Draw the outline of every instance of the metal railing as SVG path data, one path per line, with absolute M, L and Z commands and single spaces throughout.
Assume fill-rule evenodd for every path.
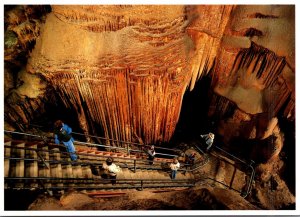
M 74 144 L 82 146 L 93 147 L 97 147 L 106 148 L 112 150 L 126 150 L 129 155 L 131 153 L 129 152 L 144 153 L 144 151 L 139 149 L 132 149 L 127 147 L 127 148 L 111 146 L 101 144 L 85 142 L 78 141 L 74 141 Z M 15 131 L 4 130 L 5 133 L 15 134 L 28 136 L 32 137 L 36 137 L 42 139 L 42 140 L 49 139 L 53 140 L 52 136 L 51 138 L 44 136 L 34 134 L 30 133 L 19 132 Z M 179 156 L 174 154 L 169 154 L 158 152 L 156 152 L 156 155 L 160 156 L 166 156 L 174 158 Z M 172 149 L 160 147 L 156 147 L 156 149 L 160 149 L 169 150 L 176 152 L 180 149 Z M 127 144 L 138 144 L 138 143 L 127 142 Z M 102 137 L 98 137 L 103 139 L 112 140 L 110 139 L 104 138 Z M 143 144 L 139 144 L 142 148 Z M 115 140 L 113 141 L 117 141 L 119 140 Z
M 195 180 L 191 179 L 177 179 L 173 180 L 159 179 L 112 179 L 90 178 L 65 178 L 43 177 L 5 177 L 5 182 L 7 183 L 8 187 L 12 189 L 17 188 L 21 188 L 21 186 L 15 185 L 9 187 L 10 183 L 24 184 L 25 181 L 30 181 L 30 184 L 26 184 L 28 189 L 34 188 L 34 184 L 41 184 L 45 190 L 56 190 L 69 189 L 71 186 L 52 186 L 56 184 L 58 185 L 63 184 L 65 185 L 76 184 L 76 186 L 72 185 L 72 188 L 79 189 L 89 190 L 96 189 L 111 189 L 115 188 L 118 189 L 122 188 L 126 189 L 131 188 L 140 188 L 141 191 L 144 188 L 162 188 L 187 187 L 191 187 L 195 186 Z M 115 185 L 104 186 L 106 184 L 111 184 L 113 180 L 116 181 Z M 50 182 L 51 182 L 51 186 L 44 186 Z M 102 184 L 103 186 L 94 186 L 98 184 Z M 22 190 L 26 188 L 26 186 L 22 186 Z M 80 186 L 80 184 L 84 184 L 84 186 Z
M 109 141 L 117 143 L 125 144 L 134 145 L 145 147 L 149 147 L 152 145 L 149 145 L 133 142 L 126 141 L 113 139 L 105 137 L 103 137 L 87 134 L 80 133 L 76 132 L 72 132 L 72 134 L 77 135 L 83 136 L 91 138 L 96 138 L 102 140 Z M 182 150 L 178 149 L 171 148 L 167 148 L 160 146 L 155 146 L 156 149 L 168 150 L 171 151 L 179 152 Z M 45 126 L 38 125 L 32 124 L 23 124 L 23 125 L 36 127 L 37 128 L 45 128 Z
M 80 165 L 101 165 L 100 163 L 90 162 L 87 161 L 83 162 L 59 161 L 55 160 L 46 160 L 38 153 L 40 152 L 59 153 L 68 155 L 71 153 L 66 152 L 51 150 L 34 149 L 32 148 L 5 146 L 7 148 L 13 148 L 29 150 L 36 151 L 37 155 L 38 155 L 39 159 L 17 158 L 9 157 L 5 157 L 5 159 L 18 160 L 35 161 L 33 160 L 40 161 L 48 167 L 47 163 L 60 163 Z M 251 174 L 250 179 L 248 183 L 246 192 L 241 192 L 235 189 L 230 188 L 241 193 L 244 198 L 249 194 L 254 177 L 255 171 L 252 165 L 255 162 L 251 161 L 249 164 L 230 153 L 215 145 L 214 147 L 235 159 L 244 164 L 252 170 Z M 197 145 L 194 145 L 197 151 L 204 155 L 205 159 L 193 165 L 187 164 L 183 164 L 183 167 L 187 167 L 184 169 L 179 169 L 179 171 L 188 172 L 193 172 L 197 170 L 206 164 L 209 160 L 208 155 L 203 152 Z M 75 144 L 84 146 L 93 147 L 99 147 L 108 148 L 116 150 L 128 150 L 128 148 L 116 147 L 109 146 L 105 145 L 85 142 L 75 141 Z M 18 132 L 12 131 L 4 130 L 5 133 L 17 134 L 34 137 L 41 138 L 43 141 L 45 138 L 45 136 L 37 135 L 29 133 Z M 133 168 L 135 173 L 138 167 L 136 162 L 149 162 L 148 160 L 138 159 L 133 159 L 122 157 L 117 157 L 109 156 L 115 158 L 124 159 L 133 161 Z M 84 153 L 79 155 L 91 156 L 92 157 L 96 157 L 99 155 L 93 154 L 88 154 Z M 161 153 L 156 153 L 162 155 L 174 157 L 178 157 L 178 155 L 173 155 Z M 227 185 L 211 178 L 205 177 L 215 181 L 223 185 L 228 187 Z M 128 144 L 136 144 L 141 145 L 143 144 L 121 141 Z M 178 149 L 173 149 L 161 148 L 166 150 L 181 151 Z M 138 150 L 130 150 L 130 152 L 142 152 L 144 151 Z M 98 137 L 96 138 L 107 139 L 103 137 Z M 65 146 L 59 145 L 57 147 L 63 147 Z M 118 141 L 116 140 L 108 139 L 112 141 Z M 127 164 L 126 163 L 126 167 L 129 168 Z M 149 168 L 153 168 L 150 165 Z M 158 169 L 157 167 L 152 169 Z M 190 167 L 190 169 L 187 168 Z M 84 135 L 86 134 L 81 134 Z
M 16 146 L 4 145 L 5 148 L 16 149 L 22 150 L 35 151 L 38 155 L 39 159 L 22 158 L 18 157 L 5 156 L 4 158 L 6 159 L 15 160 L 34 161 L 38 161 L 44 163 L 45 166 L 49 167 L 47 163 L 59 163 L 63 164 L 82 165 L 97 165 L 102 166 L 102 163 L 97 163 L 92 160 L 98 160 L 97 158 L 101 157 L 103 158 L 107 156 L 100 156 L 96 154 L 80 153 L 81 154 L 75 153 L 79 156 L 83 156 L 95 158 L 93 159 L 85 159 L 85 161 L 77 162 L 79 161 L 57 160 L 45 160 L 40 153 L 44 152 L 48 152 L 50 154 L 55 153 L 59 153 L 65 155 L 62 157 L 69 157 L 70 152 L 66 152 L 57 150 L 44 150 L 40 148 L 20 147 Z M 147 166 L 147 169 L 156 169 L 158 170 L 163 168 L 158 168 L 157 166 L 153 166 L 149 165 L 150 160 L 140 159 L 134 159 L 123 157 L 117 157 L 109 156 L 112 158 L 121 160 L 132 161 L 133 166 L 131 167 L 128 166 L 128 163 L 121 165 L 120 166 L 124 168 L 134 169 L 134 173 L 137 170 L 135 169 L 144 168 L 138 165 L 137 166 L 137 162 L 143 162 L 148 164 L 143 164 L 143 166 Z M 89 162 L 92 161 L 94 162 Z
M 247 186 L 246 191 L 247 192 L 241 192 L 241 196 L 245 198 L 246 197 L 247 197 L 250 192 L 252 184 L 254 179 L 255 173 L 255 169 L 253 168 L 253 164 L 256 163 L 252 160 L 251 159 L 250 163 L 248 163 L 245 161 L 230 153 L 219 147 L 215 145 L 214 147 L 226 154 L 238 161 L 246 165 L 246 167 L 251 169 L 251 172 L 250 179 Z

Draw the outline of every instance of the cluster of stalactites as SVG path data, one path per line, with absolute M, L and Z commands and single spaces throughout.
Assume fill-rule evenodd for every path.
M 145 76 L 138 79 L 130 75 L 130 70 L 116 70 L 109 73 L 113 75 L 110 81 L 88 80 L 82 81 L 75 73 L 68 77 L 68 82 L 60 82 L 64 74 L 54 74 L 51 79 L 53 86 L 57 88 L 66 106 L 74 106 L 79 113 L 83 114 L 91 120 L 88 121 L 99 123 L 103 126 L 105 137 L 126 141 L 133 141 L 140 137 L 146 143 L 150 143 L 154 141 L 166 141 L 170 139 L 175 128 L 181 105 L 177 102 L 181 102 L 181 91 L 174 92 L 167 76 L 161 78 Z
M 95 123 L 103 128 L 104 136 L 112 139 L 128 141 L 142 141 L 146 144 L 169 141 L 173 134 L 180 114 L 182 98 L 188 86 L 192 90 L 197 80 L 211 69 L 220 41 L 231 11 L 232 6 L 184 6 L 123 6 L 52 6 L 53 12 L 45 26 L 45 31 L 57 27 L 52 23 L 57 23 L 73 30 L 77 28 L 89 39 L 84 41 L 93 40 L 96 35 L 106 40 L 110 37 L 118 42 L 126 41 L 127 43 L 121 47 L 117 47 L 116 43 L 106 45 L 113 48 L 104 52 L 103 49 L 96 49 L 99 53 L 93 53 L 77 60 L 75 54 L 73 59 L 65 59 L 65 55 L 55 59 L 47 56 L 46 50 L 53 49 L 45 41 L 49 39 L 49 35 L 39 42 L 37 48 L 43 48 L 43 56 L 38 50 L 34 51 L 30 63 L 31 70 L 42 72 L 43 76 L 57 89 L 66 106 L 76 108 L 83 131 L 91 134 L 102 135 L 94 129 Z M 58 31 L 55 36 L 60 49 L 59 43 L 66 43 L 65 38 L 60 36 L 65 34 Z M 205 19 L 198 15 L 205 14 Z M 210 26 L 203 22 L 211 22 Z M 73 43 L 69 39 L 67 43 Z
M 288 84 L 285 79 L 284 74 L 284 70 L 290 70 L 288 65 L 284 57 L 279 57 L 273 52 L 265 48 L 252 43 L 250 48 L 242 49 L 238 52 L 234 51 L 229 51 L 224 48 L 220 49 L 219 57 L 214 70 L 213 85 L 224 89 L 240 85 L 244 88 L 255 88 L 263 93 L 264 107 L 262 112 L 268 112 L 271 117 L 275 117 L 282 108 L 283 110 L 283 114 L 288 118 L 294 120 L 294 105 L 295 107 L 294 91 Z M 238 105 L 238 102 L 234 102 Z

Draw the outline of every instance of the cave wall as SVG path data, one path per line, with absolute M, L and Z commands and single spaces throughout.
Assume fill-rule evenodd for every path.
M 218 121 L 216 129 L 224 147 L 229 147 L 234 153 L 239 154 L 245 158 L 254 160 L 256 164 L 256 177 L 259 182 L 255 184 L 255 189 L 252 196 L 261 202 L 264 206 L 272 209 L 285 206 L 290 201 L 294 201 L 295 170 L 293 166 L 289 169 L 284 165 L 288 165 L 295 160 L 295 153 L 283 151 L 295 147 L 295 137 L 288 131 L 292 128 L 295 133 L 295 22 L 295 6 L 289 6 L 268 5 L 262 6 L 253 6 L 240 5 L 235 8 L 225 30 L 216 59 L 216 63 L 212 75 L 212 85 L 213 93 L 208 114 L 212 119 Z
M 44 22 L 45 15 L 51 11 L 50 6 L 33 5 L 29 6 L 23 5 L 4 5 L 4 22 L 5 26 L 4 33 L 4 109 L 5 129 L 10 130 L 16 129 L 25 130 L 27 124 L 45 112 L 44 103 L 50 99 L 47 96 L 47 83 L 41 79 L 39 75 L 29 73 L 26 69 L 28 57 L 29 58 L 31 50 L 34 48 L 36 39 L 40 36 L 40 29 Z

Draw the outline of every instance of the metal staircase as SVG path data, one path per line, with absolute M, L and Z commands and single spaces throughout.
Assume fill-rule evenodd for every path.
M 150 166 L 145 154 L 136 150 L 128 154 L 125 152 L 100 151 L 93 147 L 83 146 L 77 147 L 77 154 L 80 158 L 75 162 L 71 161 L 69 157 L 69 153 L 65 152 L 64 147 L 60 145 L 46 144 L 42 141 L 25 142 L 27 141 L 6 139 L 4 144 L 5 156 L 4 162 L 5 172 L 5 189 L 43 189 L 51 193 L 53 191 L 63 191 L 71 188 L 87 192 L 98 190 L 125 190 L 136 189 L 141 190 L 148 189 L 187 188 L 195 185 L 195 181 L 192 173 L 188 172 L 184 174 L 178 173 L 176 180 L 171 180 L 169 176 L 169 172 L 165 170 L 163 166 L 169 163 L 172 159 L 164 158 L 155 158 L 154 164 Z M 116 185 L 112 185 L 110 180 L 101 178 L 101 164 L 109 157 L 114 158 L 114 163 L 120 166 L 123 170 L 117 176 L 117 181 Z
M 52 143 L 44 136 L 18 132 L 4 131 L 5 133 L 10 135 L 15 134 L 28 136 L 31 138 L 26 140 L 15 140 L 10 137 L 6 137 L 4 145 L 4 165 L 5 189 L 26 189 L 33 190 L 42 189 L 50 193 L 57 192 L 64 193 L 65 190 L 74 189 L 88 194 L 97 196 L 101 195 L 105 197 L 112 196 L 121 196 L 128 191 L 137 190 L 150 190 L 154 192 L 186 189 L 202 183 L 209 183 L 213 186 L 218 185 L 222 187 L 236 191 L 240 193 L 245 197 L 249 194 L 254 176 L 254 170 L 251 164 L 245 162 L 216 146 L 220 153 L 215 152 L 208 154 L 204 153 L 196 144 L 192 149 L 197 152 L 198 158 L 193 165 L 184 164 L 184 159 L 178 155 L 180 150 L 161 147 L 157 147 L 158 151 L 153 165 L 149 165 L 149 162 L 141 144 L 118 141 L 102 138 L 103 142 L 99 144 L 75 141 L 76 151 L 79 158 L 76 162 L 71 161 L 68 153 L 63 145 L 56 145 Z M 111 180 L 102 178 L 102 164 L 109 157 L 113 158 L 115 164 L 120 166 L 123 170 L 117 176 L 117 181 L 116 185 L 111 185 Z M 169 164 L 174 157 L 178 157 L 181 167 L 175 180 L 170 179 L 170 173 Z M 238 175 L 248 177 L 248 181 L 244 183 L 239 183 Z M 124 144 L 121 147 L 109 146 L 109 142 Z M 226 154 L 235 160 L 230 160 Z M 243 164 L 241 168 L 238 164 Z

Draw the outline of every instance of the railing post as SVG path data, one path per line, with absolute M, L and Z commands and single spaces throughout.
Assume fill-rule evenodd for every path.
M 38 156 L 42 161 L 43 163 L 47 168 L 47 169 L 51 169 L 49 167 L 42 156 L 40 154 L 38 151 L 39 150 L 35 150 Z
M 134 160 L 134 173 L 136 173 L 136 160 Z

